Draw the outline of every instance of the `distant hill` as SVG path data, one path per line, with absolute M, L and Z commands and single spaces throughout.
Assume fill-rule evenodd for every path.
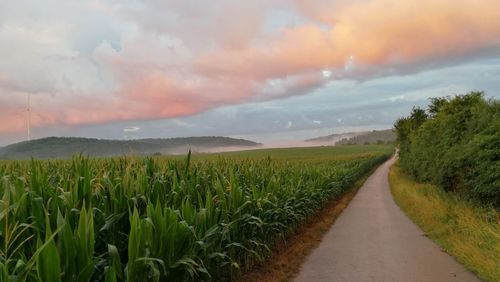
M 386 130 L 379 130 L 356 132 L 352 132 L 337 134 L 332 134 L 327 136 L 323 136 L 305 140 L 305 142 L 309 142 L 329 144 L 334 145 L 359 144 L 371 144 L 380 143 L 395 142 L 395 135 L 391 128 Z
M 339 145 L 355 145 L 368 144 L 387 143 L 391 143 L 395 141 L 396 137 L 395 133 L 390 129 L 385 130 L 378 130 L 380 131 L 375 130 L 355 136 L 348 138 L 344 138 L 340 140 L 335 144 Z
M 333 134 L 325 136 L 322 136 L 305 140 L 305 142 L 324 143 L 331 143 L 332 145 L 339 141 L 343 139 L 348 139 L 358 135 L 364 134 L 369 132 L 349 132 L 347 133 Z
M 0 159 L 25 159 L 33 157 L 36 158 L 66 158 L 76 154 L 82 154 L 92 156 L 110 156 L 133 155 L 172 154 L 186 153 L 190 148 L 194 151 L 212 151 L 218 149 L 241 147 L 252 147 L 259 146 L 262 144 L 247 140 L 224 137 L 194 137 L 163 139 L 114 140 L 93 139 L 89 138 L 59 137 L 51 137 L 41 139 L 17 143 L 4 147 L 0 147 Z

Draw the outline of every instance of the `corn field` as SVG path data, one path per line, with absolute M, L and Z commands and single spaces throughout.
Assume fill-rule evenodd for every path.
M 370 170 L 386 159 L 391 152 L 390 147 L 369 147 L 345 154 L 336 153 L 337 148 L 321 149 L 302 149 L 300 158 L 274 158 L 270 156 L 235 157 L 230 155 L 220 155 L 208 157 L 189 156 L 182 158 L 133 158 L 93 159 L 77 156 L 70 160 L 28 161 L 0 162 L 0 281 L 149 281 L 232 280 L 237 278 L 241 271 L 268 257 L 276 244 L 282 242 L 329 200 L 339 196 Z

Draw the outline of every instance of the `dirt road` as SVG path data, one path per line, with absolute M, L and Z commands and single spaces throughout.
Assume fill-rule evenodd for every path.
M 327 281 L 463 281 L 480 281 L 476 277 L 443 251 L 436 244 L 426 237 L 420 229 L 407 218 L 393 201 L 388 184 L 388 169 L 394 161 L 394 158 L 381 165 L 376 171 L 365 183 L 325 236 L 319 246 L 306 260 L 294 281 L 300 282 Z

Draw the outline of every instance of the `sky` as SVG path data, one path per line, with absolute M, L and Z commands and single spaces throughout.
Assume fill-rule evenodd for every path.
M 496 0 L 248 0 L 244 1 L 224 0 L 87 0 L 33 0 L 11 1 L 1 0 L 0 5 L 0 146 L 27 139 L 27 109 L 29 96 L 31 117 L 31 137 L 74 136 L 114 139 L 219 135 L 247 138 L 262 142 L 303 139 L 340 132 L 390 128 L 397 118 L 407 114 L 414 105 L 426 106 L 430 97 L 463 94 L 472 90 L 485 91 L 487 97 L 500 98 L 500 3 Z

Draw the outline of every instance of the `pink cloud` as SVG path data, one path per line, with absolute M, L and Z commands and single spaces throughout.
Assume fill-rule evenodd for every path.
M 226 75 L 236 74 L 240 75 L 247 74 L 257 79 L 273 77 L 281 77 L 291 74 L 326 68 L 340 69 L 352 55 L 360 65 L 380 67 L 390 65 L 413 64 L 423 60 L 456 56 L 462 56 L 489 48 L 498 48 L 500 44 L 500 9 L 491 9 L 499 4 L 494 0 L 473 1 L 469 0 L 458 2 L 449 0 L 437 1 L 401 1 L 397 2 L 386 0 L 356 1 L 314 1 L 297 0 L 297 6 L 304 15 L 323 24 L 306 24 L 284 30 L 281 37 L 272 41 L 263 48 L 250 46 L 244 49 L 233 49 L 219 50 L 201 57 L 197 63 L 199 70 L 209 75 L 215 73 Z
M 313 18 L 326 21 L 332 23 L 331 38 L 335 41 L 340 53 L 346 54 L 351 53 L 359 60 L 368 64 L 401 63 L 411 63 L 421 59 L 426 59 L 443 56 L 462 55 L 485 48 L 497 47 L 500 42 L 500 10 L 493 8 L 498 6 L 498 2 L 493 0 L 467 0 L 458 2 L 448 0 L 434 1 L 430 0 L 416 1 L 404 1 L 373 0 L 369 1 L 355 1 L 349 4 L 343 2 L 331 8 L 333 12 L 331 17 L 326 16 L 328 9 L 321 11 L 317 9 L 318 13 L 307 13 Z M 303 6 L 314 5 L 315 1 L 299 1 Z
M 28 115 L 27 108 L 27 100 L 25 96 L 22 100 L 14 99 L 4 99 L 4 97 L 0 96 L 0 134 L 5 134 L 23 132 L 27 130 Z M 55 114 L 51 111 L 44 110 L 35 112 L 32 108 L 31 115 L 31 126 L 36 127 L 51 124 L 55 124 L 56 122 Z
M 89 76 L 96 76 L 88 84 L 105 81 L 98 91 L 91 87 L 80 86 L 77 94 L 70 93 L 72 88 L 66 86 L 65 71 L 51 65 L 55 79 L 48 78 L 43 81 L 56 81 L 53 95 L 35 95 L 36 114 L 33 118 L 33 126 L 41 126 L 62 124 L 71 125 L 129 120 L 166 118 L 190 115 L 225 105 L 278 98 L 305 93 L 329 80 L 343 77 L 362 78 L 364 69 L 374 73 L 383 68 L 409 69 L 420 64 L 438 59 L 443 61 L 468 57 L 483 51 L 500 48 L 500 11 L 497 0 L 465 0 L 461 1 L 441 0 L 400 1 L 382 0 L 331 1 L 319 0 L 295 0 L 293 9 L 282 0 L 271 4 L 261 1 L 243 4 L 228 0 L 202 8 L 189 1 L 179 1 L 169 5 L 158 2 L 144 3 L 140 8 L 126 9 L 126 5 L 101 9 L 109 16 L 120 20 L 132 27 L 121 34 L 119 48 L 113 48 L 110 43 L 103 42 L 94 51 L 85 68 L 74 68 L 78 71 L 89 69 Z M 25 127 L 22 110 L 23 98 L 9 99 L 17 90 L 9 90 L 9 78 L 0 68 L 0 133 L 21 132 Z M 303 21 L 285 26 L 276 34 L 265 31 L 266 15 L 272 14 L 275 7 L 293 10 Z M 322 77 L 323 69 L 333 73 L 332 77 Z M 61 42 L 67 52 L 69 44 Z M 53 49 L 48 56 L 54 58 Z M 46 57 L 36 61 L 46 62 Z

